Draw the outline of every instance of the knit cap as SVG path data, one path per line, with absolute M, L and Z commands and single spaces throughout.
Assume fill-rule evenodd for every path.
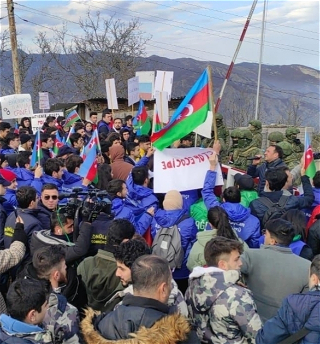
M 31 140 L 31 136 L 27 134 L 21 134 L 20 137 L 20 143 L 23 144 Z

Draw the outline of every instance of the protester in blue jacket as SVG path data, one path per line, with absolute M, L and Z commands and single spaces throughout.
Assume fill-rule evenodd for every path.
M 99 134 L 104 133 L 108 134 L 110 131 L 110 123 L 112 119 L 112 114 L 110 110 L 108 109 L 104 109 L 102 112 L 102 120 L 99 121 L 97 128 L 98 128 L 98 132 Z
M 295 341 L 301 344 L 316 344 L 320 343 L 320 327 L 319 323 L 320 315 L 320 255 L 317 255 L 313 260 L 310 269 L 309 292 L 304 294 L 293 294 L 284 299 L 281 307 L 278 311 L 277 315 L 267 321 L 259 331 L 256 337 L 256 344 L 272 344 L 281 342 L 304 328 L 308 331 L 300 338 Z
M 76 173 L 80 172 L 79 171 L 80 167 L 83 162 L 83 160 L 80 156 L 74 155 L 70 155 L 66 160 L 66 169 L 63 174 L 62 179 L 63 179 L 62 192 L 67 193 L 71 193 L 73 188 L 82 188 L 84 192 L 85 191 L 87 190 L 87 186 L 84 182 L 82 177 Z
M 137 233 L 144 235 L 151 223 L 153 219 L 154 212 L 154 208 L 150 207 L 136 218 L 131 208 L 127 207 L 125 200 L 128 192 L 125 182 L 121 180 L 116 179 L 109 182 L 107 190 L 112 199 L 112 212 L 116 219 L 120 218 L 129 220 L 134 226 Z
M 206 175 L 202 192 L 203 199 L 208 210 L 213 207 L 220 206 L 227 212 L 231 226 L 240 238 L 247 243 L 250 248 L 259 248 L 259 239 L 261 235 L 260 228 L 260 222 L 256 217 L 252 215 L 249 209 L 240 204 L 241 198 L 240 190 L 236 187 L 229 187 L 225 189 L 222 196 L 224 203 L 220 204 L 217 198 L 213 192 L 216 180 L 216 173 L 215 171 L 218 161 L 216 154 L 210 155 L 210 169 Z
M 188 211 L 183 206 L 183 199 L 181 193 L 175 190 L 170 190 L 165 196 L 163 203 L 163 210 L 159 209 L 156 213 L 152 225 L 151 234 L 153 238 L 156 236 L 157 231 L 164 227 L 168 228 L 177 225 L 181 235 L 181 244 L 184 251 L 184 258 L 180 269 L 176 268 L 173 273 L 173 277 L 177 283 L 180 291 L 184 294 L 188 286 L 188 279 L 190 272 L 187 267 L 187 261 L 192 247 L 196 240 L 196 236 L 198 231 L 194 219 L 190 217 Z
M 8 133 L 5 139 L 5 144 L 0 151 L 0 153 L 5 154 L 11 154 L 18 153 L 18 150 L 20 142 L 19 134 L 13 133 Z
M 17 186 L 16 175 L 11 171 L 4 169 L 0 169 L 2 177 L 10 183 L 10 184 L 7 188 L 4 197 L 7 200 L 2 204 L 8 216 L 10 215 L 13 210 L 17 207 L 17 203 L 16 194 Z
M 15 168 L 10 169 L 16 174 L 17 179 L 18 187 L 25 186 L 30 186 L 34 179 L 34 174 L 30 169 L 30 163 L 31 155 L 32 153 L 28 151 L 22 151 L 17 154 L 17 158 L 16 161 L 18 166 Z M 8 169 L 10 168 L 5 168 Z

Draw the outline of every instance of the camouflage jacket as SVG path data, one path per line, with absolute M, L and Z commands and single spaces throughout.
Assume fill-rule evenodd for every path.
M 206 343 L 213 344 L 249 344 L 255 343 L 255 337 L 262 324 L 254 301 L 250 290 L 236 284 L 240 276 L 239 272 L 234 270 L 224 271 L 220 269 L 213 267 L 204 268 L 196 267 L 189 277 L 189 286 L 186 292 L 185 296 L 190 316 L 194 326 L 197 328 L 199 339 Z
M 252 147 L 256 147 L 260 149 L 261 149 L 262 145 L 262 136 L 261 131 L 257 132 L 252 132 L 253 136 L 252 141 L 249 147 L 249 148 Z
M 55 343 L 72 344 L 77 344 L 82 343 L 79 336 L 80 326 L 80 322 L 79 318 L 78 311 L 75 307 L 68 303 L 65 297 L 61 294 L 51 293 L 49 299 L 49 307 L 46 313 L 43 323 L 46 329 L 50 330 L 50 332 L 54 334 L 55 338 Z
M 180 314 L 186 317 L 188 317 L 188 311 L 186 303 L 184 299 L 183 295 L 179 289 L 175 281 L 172 278 L 172 287 L 168 302 L 168 306 L 175 306 Z M 118 291 L 111 299 L 106 302 L 108 303 L 112 303 L 115 299 L 119 299 L 120 302 L 113 308 L 115 309 L 122 304 L 122 299 L 123 299 L 125 295 L 129 294 L 133 295 L 133 288 L 131 283 L 127 288 L 121 291 Z
M 249 164 L 250 166 L 250 161 L 247 160 L 247 158 L 262 154 L 261 150 L 256 147 L 252 147 L 250 144 L 250 146 L 243 148 L 238 148 L 234 151 L 233 158 L 234 162 L 234 166 L 242 170 L 246 171 L 248 167 Z

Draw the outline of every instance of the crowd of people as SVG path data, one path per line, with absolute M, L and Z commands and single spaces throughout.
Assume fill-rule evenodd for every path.
M 29 118 L 23 118 L 18 129 L 5 122 L 0 123 L 0 343 L 13 344 L 37 343 L 92 344 L 114 343 L 125 344 L 201 344 L 272 344 L 283 343 L 320 344 L 320 170 L 310 179 L 306 174 L 303 159 L 292 167 L 285 163 L 283 147 L 272 140 L 262 156 L 260 150 L 251 149 L 261 143 L 255 129 L 260 124 L 252 121 L 250 134 L 237 134 L 240 142 L 250 136 L 251 147 L 244 146 L 254 155 L 243 173 L 236 174 L 234 186 L 223 187 L 216 185 L 218 165 L 224 160 L 243 162 L 242 147 L 228 147 L 229 134 L 221 127 L 222 119 L 218 116 L 219 140 L 206 143 L 214 150 L 208 161 L 208 170 L 201 189 L 183 191 L 171 190 L 164 194 L 153 193 L 153 149 L 148 135 L 138 136 L 132 124 L 132 116 L 113 119 L 111 111 L 105 109 L 100 120 L 97 112 L 91 112 L 89 122 L 75 122 L 71 136 L 64 117 L 47 117 L 40 135 L 41 162 L 35 166 L 30 166 L 34 137 Z M 78 174 L 84 160 L 80 155 L 97 128 L 102 153 L 97 155 L 98 177 L 96 183 Z M 188 135 L 172 145 L 183 149 L 194 145 L 194 137 Z M 52 148 L 58 131 L 60 137 L 69 137 L 68 143 L 61 146 L 55 155 Z M 304 193 L 293 195 L 293 185 L 299 179 Z

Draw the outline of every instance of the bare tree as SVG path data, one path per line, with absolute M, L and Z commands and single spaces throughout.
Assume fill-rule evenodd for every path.
M 145 45 L 149 38 L 144 35 L 140 30 L 140 23 L 138 19 L 133 19 L 127 23 L 113 17 L 106 19 L 102 19 L 99 12 L 93 16 L 89 11 L 86 18 L 79 21 L 79 24 L 82 30 L 82 35 L 74 36 L 70 35 L 65 24 L 63 30 L 57 33 L 53 39 L 49 40 L 44 36 L 38 37 L 46 54 L 50 54 L 66 77 L 74 86 L 73 92 L 77 92 L 78 96 L 89 98 L 102 96 L 105 97 L 105 87 L 104 80 L 110 78 L 115 78 L 118 96 L 126 96 L 126 91 L 127 79 L 133 76 L 138 66 L 138 58 L 145 55 Z

